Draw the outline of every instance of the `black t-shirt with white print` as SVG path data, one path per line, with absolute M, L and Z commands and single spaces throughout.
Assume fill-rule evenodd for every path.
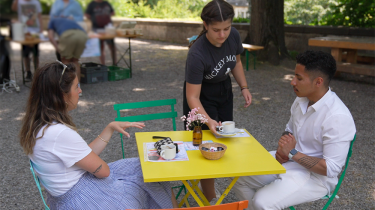
M 241 39 L 238 31 L 233 27 L 231 27 L 231 31 L 226 41 L 219 47 L 212 45 L 206 37 L 206 34 L 203 35 L 198 39 L 194 43 L 189 50 L 186 63 L 185 74 L 185 79 L 187 83 L 194 84 L 202 84 L 202 82 L 213 83 L 222 82 L 229 77 L 229 73 L 233 70 L 236 65 L 236 55 L 242 53 L 243 49 Z

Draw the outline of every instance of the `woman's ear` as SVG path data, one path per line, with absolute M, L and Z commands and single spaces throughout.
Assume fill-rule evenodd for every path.
M 204 20 L 203 22 L 204 27 L 207 31 L 208 30 L 208 26 Z

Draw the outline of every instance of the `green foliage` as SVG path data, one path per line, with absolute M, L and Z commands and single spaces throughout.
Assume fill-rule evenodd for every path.
M 317 25 L 351 26 L 352 27 L 362 27 L 375 28 L 375 0 L 285 0 L 284 9 L 284 18 L 286 24 Z
M 152 6 L 143 0 L 139 0 L 137 4 L 132 5 L 135 12 L 135 14 L 130 14 L 134 17 L 152 18 L 167 19 L 194 19 L 196 20 L 200 18 L 200 14 L 202 9 L 206 2 L 199 0 L 165 0 L 159 1 L 151 7 Z M 131 5 L 130 1 L 128 5 Z
M 361 27 L 375 28 L 375 0 L 338 0 L 338 3 L 332 7 L 332 12 L 324 17 L 320 24 L 325 25 L 335 25 Z
M 233 22 L 236 23 L 250 23 L 250 19 L 248 18 L 233 18 Z
M 11 9 L 12 3 L 14 1 L 10 0 L 0 0 L 0 15 L 8 14 L 7 15 L 14 13 Z
M 122 17 L 134 18 L 138 17 L 147 18 L 172 19 L 179 19 L 200 20 L 200 15 L 201 11 L 208 0 L 107 0 L 113 7 L 115 11 L 115 16 Z M 51 6 L 54 0 L 40 0 L 43 6 L 44 10 L 49 12 Z M 84 11 L 87 6 L 92 0 L 77 0 L 81 5 Z
M 321 21 L 325 15 L 331 13 L 331 5 L 337 4 L 337 0 L 285 0 L 284 5 L 284 14 L 285 24 L 311 25 L 315 25 Z

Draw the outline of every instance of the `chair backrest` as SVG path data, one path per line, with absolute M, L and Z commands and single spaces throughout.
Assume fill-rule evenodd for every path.
M 336 196 L 338 191 L 345 176 L 346 170 L 349 163 L 350 158 L 352 154 L 352 149 L 354 142 L 356 139 L 356 133 L 353 139 L 350 144 L 350 146 L 347 157 L 346 162 L 344 168 L 344 169 L 341 174 L 337 185 L 336 186 L 332 194 L 331 195 L 327 195 L 322 198 L 323 199 L 329 199 L 325 205 L 322 210 L 326 210 L 329 206 L 330 204 Z M 296 209 L 292 206 L 291 205 L 290 210 L 294 210 Z
M 156 100 L 152 101 L 136 102 L 119 104 L 115 104 L 114 106 L 114 110 L 117 111 L 117 117 L 114 121 L 127 121 L 129 122 L 144 121 L 160 119 L 171 118 L 172 120 L 173 126 L 173 130 L 176 131 L 176 126 L 175 117 L 177 117 L 177 113 L 174 109 L 174 105 L 176 104 L 176 99 L 167 99 L 163 100 Z M 143 115 L 128 116 L 122 117 L 120 111 L 126 109 L 131 109 L 144 108 L 160 106 L 167 106 L 165 105 L 171 106 L 171 111 L 169 112 L 156 113 Z M 123 158 L 125 158 L 124 153 L 123 138 L 122 134 L 120 134 L 122 147 Z
M 45 201 L 42 193 L 42 189 L 41 188 L 39 179 L 36 175 L 34 171 L 33 164 L 31 160 L 29 161 L 30 163 L 30 169 L 32 173 L 38 189 L 44 204 L 46 210 L 49 210 L 49 208 Z
M 352 154 L 352 150 L 353 144 L 356 139 L 356 133 L 353 139 L 350 144 L 350 146 L 347 157 L 344 169 L 341 174 L 337 185 L 336 186 L 334 191 L 329 197 L 329 199 L 326 204 L 323 208 L 323 210 L 327 209 L 330 204 L 336 196 L 337 193 L 345 176 L 346 170 L 349 163 L 350 158 Z
M 211 206 L 197 207 L 193 207 L 185 208 L 183 209 L 190 210 L 242 210 L 248 207 L 248 200 L 243 200 L 245 201 L 241 201 L 232 203 L 217 205 Z M 163 209 L 166 210 L 176 210 L 181 208 L 174 208 L 172 209 Z M 136 210 L 134 209 L 126 209 L 129 210 Z M 139 209 L 137 210 L 141 210 L 143 209 Z

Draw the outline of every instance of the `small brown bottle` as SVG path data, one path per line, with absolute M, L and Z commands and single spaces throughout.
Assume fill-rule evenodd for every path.
M 193 145 L 196 146 L 200 146 L 198 145 L 202 144 L 202 130 L 201 126 L 195 126 L 193 132 Z

